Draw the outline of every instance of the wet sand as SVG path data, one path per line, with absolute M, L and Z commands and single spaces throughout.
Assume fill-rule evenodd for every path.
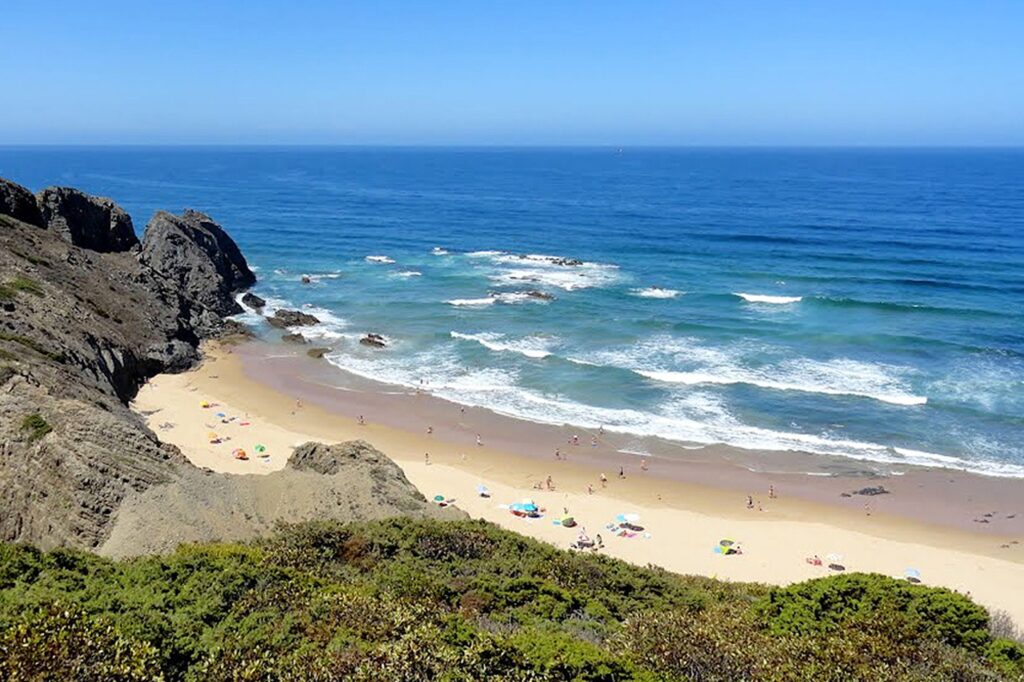
M 909 467 L 891 476 L 872 463 L 795 453 L 755 453 L 717 445 L 690 449 L 675 443 L 526 422 L 355 377 L 305 355 L 305 349 L 256 342 L 207 349 L 205 364 L 190 373 L 157 377 L 141 391 L 135 405 L 162 439 L 178 445 L 195 464 L 233 473 L 266 473 L 283 467 L 293 445 L 311 439 L 333 442 L 362 437 L 392 457 L 425 496 L 447 495 L 470 514 L 566 548 L 578 531 L 553 524 L 565 507 L 592 535 L 602 533 L 607 553 L 639 564 L 653 563 L 678 572 L 782 584 L 828 573 L 827 569 L 808 565 L 804 557 L 840 553 L 846 569 L 901 575 L 909 566 L 920 570 L 925 584 L 948 586 L 969 593 L 986 606 L 1007 610 L 1021 624 L 1024 616 L 1024 481 Z M 645 530 L 634 537 L 615 537 L 604 527 L 618 513 L 637 513 Z M 530 496 L 548 511 L 543 519 L 523 520 L 501 506 Z M 744 554 L 725 558 L 711 551 L 723 537 L 738 541 Z M 890 493 L 876 496 L 850 495 L 851 491 L 882 484 Z M 236 446 L 246 449 L 251 459 L 241 462 L 230 455 Z M 475 495 L 479 483 L 493 491 L 490 500 Z M 533 489 L 551 475 L 555 491 Z M 267 460 L 252 451 L 256 443 L 266 446 Z M 646 452 L 647 470 L 641 470 L 641 456 L 621 450 Z M 208 442 L 211 430 L 223 439 L 218 445 Z M 747 509 L 746 495 L 754 497 L 754 509 Z M 599 474 L 607 474 L 607 488 L 600 485 Z M 779 497 L 770 500 L 769 485 Z

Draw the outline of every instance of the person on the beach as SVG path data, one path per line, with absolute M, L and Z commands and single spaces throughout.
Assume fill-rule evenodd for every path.
M 603 540 L 601 535 L 596 533 L 595 538 L 597 548 L 602 548 L 603 546 Z
M 545 483 L 547 490 L 554 490 L 554 486 L 552 476 L 548 475 Z
M 748 509 L 753 509 L 754 507 L 754 503 L 753 499 L 751 495 L 747 495 L 747 503 L 746 505 Z
M 644 472 L 648 470 L 647 460 L 645 459 L 641 459 L 641 468 Z
M 602 488 L 605 488 L 607 484 L 607 478 L 605 474 L 601 472 L 600 476 L 600 480 Z
M 773 485 L 769 485 L 769 488 L 768 493 L 769 499 L 775 499 L 776 495 L 775 490 Z
M 572 445 L 577 446 L 579 445 L 579 436 L 574 434 L 572 437 Z
M 555 451 L 555 456 L 556 460 L 561 460 L 561 454 L 560 449 L 556 448 Z
M 587 484 L 587 489 L 588 495 L 593 495 L 594 491 L 592 484 Z
M 476 443 L 479 447 L 483 445 L 482 438 L 480 434 L 477 434 L 476 439 Z
M 625 479 L 624 467 L 620 466 L 619 473 L 619 478 L 621 479 Z
M 430 465 L 430 457 L 429 453 L 425 453 L 425 465 Z
M 365 420 L 363 415 L 359 415 L 358 418 L 358 424 L 361 426 L 365 426 Z
M 426 430 L 428 436 L 433 434 L 433 428 L 432 426 L 428 426 Z
M 598 441 L 596 437 L 592 437 L 591 442 L 591 446 L 593 447 L 597 447 L 598 443 Z

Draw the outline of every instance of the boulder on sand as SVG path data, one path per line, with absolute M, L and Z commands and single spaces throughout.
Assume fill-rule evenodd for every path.
M 331 348 L 321 347 L 315 347 L 307 350 L 307 355 L 312 358 L 318 359 L 323 358 L 326 353 L 330 352 Z
M 300 333 L 290 333 L 282 336 L 282 341 L 289 343 L 303 344 L 307 343 L 306 338 Z

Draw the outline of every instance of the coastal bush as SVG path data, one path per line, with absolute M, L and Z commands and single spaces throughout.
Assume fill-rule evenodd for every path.
M 780 634 L 810 634 L 835 632 L 841 629 L 855 628 L 880 619 L 889 619 L 891 628 L 898 629 L 903 637 L 935 639 L 952 646 L 978 650 L 989 641 L 987 611 L 964 596 L 946 589 L 926 587 L 876 574 L 843 574 L 809 581 L 771 590 L 758 606 L 771 631 Z
M 1019 644 L 987 635 L 984 610 L 956 593 L 869 576 L 840 575 L 780 589 L 675 575 L 659 569 L 636 567 L 599 555 L 564 552 L 482 522 L 390 519 L 356 524 L 313 523 L 284 527 L 271 537 L 252 544 L 185 545 L 169 555 L 114 561 L 71 549 L 42 552 L 27 546 L 0 544 L 0 644 L 18 649 L 0 665 L 0 679 L 92 679 L 233 680 L 308 682 L 327 680 L 787 680 L 980 681 L 1020 679 L 1023 654 Z
M 34 442 L 39 440 L 52 431 L 52 427 L 39 413 L 33 413 L 23 418 L 21 425 L 22 430 L 28 432 L 28 442 Z

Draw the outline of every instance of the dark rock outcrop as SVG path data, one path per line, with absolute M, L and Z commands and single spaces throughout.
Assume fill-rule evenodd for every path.
M 372 333 L 368 333 L 360 339 L 359 343 L 365 346 L 377 348 L 385 348 L 387 345 L 386 338 L 380 334 Z
M 0 178 L 0 215 L 4 215 L 24 223 L 37 227 L 44 227 L 44 222 L 34 195 L 27 189 L 6 179 Z
M 142 261 L 173 283 L 184 295 L 222 316 L 237 314 L 243 310 L 232 294 L 255 284 L 255 277 L 238 247 L 222 228 L 207 215 L 187 209 L 180 217 L 163 211 L 157 212 L 147 225 L 142 243 Z
M 110 199 L 91 196 L 76 189 L 64 187 L 51 187 L 39 192 L 36 197 L 46 228 L 55 232 L 74 245 L 97 252 L 117 252 L 128 251 L 139 244 L 130 216 Z
M 302 344 L 306 344 L 307 342 L 306 338 L 300 333 L 290 333 L 282 335 L 282 341 L 287 343 Z
M 299 326 L 309 326 L 319 324 L 320 320 L 312 315 L 299 311 L 278 309 L 274 315 L 266 318 L 268 323 L 273 327 L 278 328 L 285 328 Z
M 21 286 L 4 294 L 0 330 L 0 540 L 28 541 L 46 547 L 61 545 L 95 547 L 103 541 L 124 497 L 176 479 L 188 462 L 175 447 L 161 443 L 128 405 L 143 382 L 159 372 L 186 370 L 198 360 L 200 340 L 226 329 L 222 315 L 196 299 L 177 281 L 149 267 L 130 246 L 130 219 L 109 200 L 97 200 L 74 190 L 46 190 L 39 194 L 46 206 L 35 218 L 25 206 L 31 195 L 11 183 L 0 181 L 5 198 L 0 216 L 0 283 L 17 279 Z M 23 222 L 7 214 L 16 212 L 39 222 Z M 230 289 L 232 284 L 213 282 L 213 288 Z M 181 249 L 191 251 L 195 245 L 185 240 Z
M 324 357 L 332 349 L 324 347 L 315 347 L 307 350 L 307 355 L 312 358 L 316 359 L 320 359 Z
M 246 292 L 241 298 L 242 303 L 247 306 L 258 312 L 262 310 L 266 304 L 266 300 L 250 292 Z

